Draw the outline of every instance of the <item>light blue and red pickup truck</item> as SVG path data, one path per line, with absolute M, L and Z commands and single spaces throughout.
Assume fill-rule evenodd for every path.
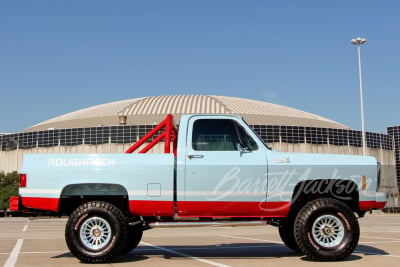
M 357 217 L 363 217 L 367 211 L 383 208 L 386 202 L 385 194 L 376 191 L 379 186 L 380 166 L 374 157 L 345 155 L 288 153 L 271 150 L 246 123 L 240 116 L 228 115 L 193 114 L 181 116 L 177 130 L 170 115 L 152 131 L 123 154 L 26 154 L 21 169 L 19 194 L 20 208 L 34 210 L 50 211 L 68 215 L 65 234 L 66 242 L 71 252 L 83 262 L 96 263 L 110 261 L 116 256 L 134 249 L 140 242 L 144 230 L 159 227 L 187 227 L 219 225 L 254 225 L 267 224 L 278 226 L 280 237 L 289 248 L 305 254 L 312 260 L 323 261 L 342 260 L 353 252 L 358 243 L 360 232 Z M 164 141 L 164 153 L 145 153 L 160 141 Z M 130 153 L 138 149 L 140 153 Z

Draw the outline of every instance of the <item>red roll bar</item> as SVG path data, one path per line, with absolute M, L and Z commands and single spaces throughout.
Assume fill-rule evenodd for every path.
M 166 118 L 159 124 L 134 144 L 125 152 L 128 153 L 132 153 L 152 137 L 153 137 L 161 130 L 165 127 L 164 131 L 162 132 L 154 139 L 141 150 L 140 149 L 139 153 L 145 153 L 152 148 L 164 138 L 164 153 L 170 153 L 170 145 L 172 140 L 173 148 L 173 152 L 176 157 L 177 149 L 177 131 L 173 124 L 173 118 L 171 114 L 168 114 Z

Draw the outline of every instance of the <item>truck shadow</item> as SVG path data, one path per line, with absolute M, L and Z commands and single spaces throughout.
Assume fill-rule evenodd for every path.
M 350 261 L 359 260 L 365 257 L 362 256 L 374 256 L 372 255 L 378 256 L 391 255 L 385 251 L 378 248 L 373 247 L 364 245 L 358 245 L 354 251 L 353 254 L 346 258 L 347 259 L 342 260 L 342 262 L 346 262 Z M 311 261 L 305 256 L 304 255 L 301 259 L 305 261 Z M 361 253 L 361 257 L 360 255 Z
M 150 259 L 151 258 L 163 258 L 167 260 L 200 259 L 216 260 L 221 259 L 272 259 L 296 257 L 304 261 L 310 261 L 307 257 L 300 253 L 294 252 L 282 244 L 268 243 L 231 243 L 229 244 L 186 246 L 173 246 L 169 245 L 165 246 L 139 246 L 135 249 L 124 255 L 120 255 L 111 262 L 116 263 L 136 262 Z M 366 256 L 377 255 L 390 255 L 386 252 L 378 248 L 362 245 L 358 245 L 354 253 L 341 262 L 346 262 L 360 260 Z M 74 257 L 71 253 L 65 253 L 52 258 L 57 258 Z
M 233 243 L 229 244 L 210 245 L 190 246 L 162 246 L 162 245 L 153 247 L 149 246 L 139 246 L 134 250 L 125 255 L 120 256 L 113 261 L 118 262 L 125 262 L 141 260 L 153 257 L 162 257 L 170 260 L 174 259 L 193 258 L 220 259 L 271 259 L 297 257 L 305 261 L 310 261 L 307 257 L 300 253 L 295 252 L 282 244 L 266 243 Z M 353 254 L 346 258 L 343 262 L 359 260 L 365 256 L 376 255 L 388 255 L 388 253 L 380 249 L 373 247 L 363 245 L 359 245 Z
M 111 261 L 111 263 L 115 263 L 134 262 L 149 259 L 147 258 L 150 258 L 144 255 L 136 255 L 128 253 L 128 254 L 120 256 Z M 74 255 L 70 252 L 68 252 L 55 256 L 51 257 L 52 259 L 65 258 L 74 258 L 77 260 Z
M 156 257 L 163 257 L 164 259 L 175 260 L 187 258 L 225 259 L 223 258 L 232 259 L 262 259 L 288 257 L 298 257 L 302 255 L 295 252 L 283 245 L 270 243 L 233 243 L 229 244 L 207 245 L 191 246 L 193 245 L 185 246 L 164 246 L 162 245 L 153 247 L 149 246 L 139 246 L 130 252 L 115 259 L 116 262 L 128 262 L 132 260 L 136 260 L 140 257 L 145 257 L 149 258 Z

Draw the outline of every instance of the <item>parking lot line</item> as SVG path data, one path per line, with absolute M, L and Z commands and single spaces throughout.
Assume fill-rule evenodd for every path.
M 7 260 L 4 266 L 5 267 L 13 267 L 15 264 L 18 258 L 20 250 L 21 250 L 23 243 L 23 239 L 18 239 L 16 244 L 10 255 Z
M 221 267 L 232 267 L 229 265 L 221 264 L 216 262 L 204 259 L 187 254 L 174 250 L 158 246 L 153 245 L 149 243 L 141 242 L 141 244 L 155 248 L 166 252 L 184 257 L 190 259 L 204 263 L 214 266 Z

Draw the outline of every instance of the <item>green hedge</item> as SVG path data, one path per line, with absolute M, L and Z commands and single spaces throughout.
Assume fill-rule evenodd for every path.
M 18 194 L 19 178 L 18 172 L 14 172 L 6 174 L 4 172 L 0 172 L 0 210 L 7 210 L 9 207 L 9 198 L 12 196 L 17 196 Z

